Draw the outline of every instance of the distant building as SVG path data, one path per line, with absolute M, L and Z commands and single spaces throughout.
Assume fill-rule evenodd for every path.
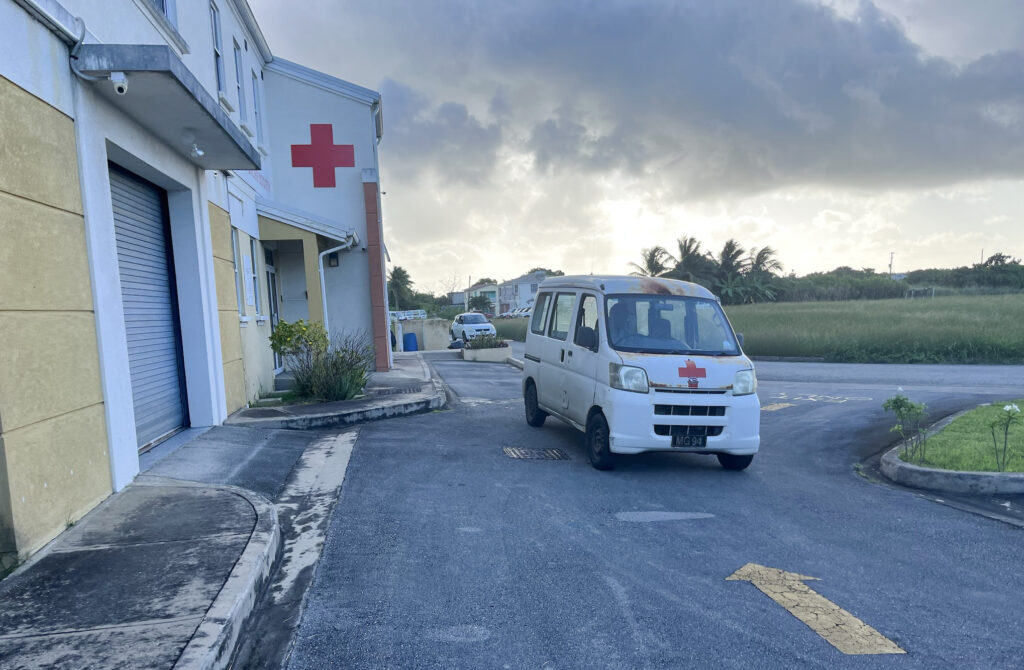
M 453 306 L 466 306 L 466 291 L 455 291 L 448 294 L 449 300 L 449 304 Z
M 481 295 L 487 298 L 490 303 L 490 307 L 485 311 L 493 312 L 497 309 L 498 303 L 498 288 L 497 284 L 489 283 L 491 284 L 482 284 L 476 285 L 467 289 L 467 306 L 470 299 Z
M 498 312 L 503 313 L 515 309 L 533 306 L 540 283 L 547 277 L 545 271 L 535 271 L 501 283 L 498 287 L 499 293 L 499 301 Z

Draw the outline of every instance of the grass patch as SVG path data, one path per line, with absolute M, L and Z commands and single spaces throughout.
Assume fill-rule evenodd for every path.
M 746 353 L 755 356 L 820 357 L 836 362 L 998 364 L 1022 364 L 1024 358 L 1024 293 L 1010 295 L 937 297 L 932 299 L 786 303 L 769 303 L 725 307 L 735 330 L 744 334 Z
M 924 460 L 913 460 L 914 464 L 933 468 L 966 471 L 992 472 L 997 471 L 990 424 L 1003 413 L 1002 407 L 1011 402 L 1024 407 L 1024 398 L 1011 401 L 1002 401 L 974 409 L 955 420 L 938 433 L 928 438 Z M 1017 424 L 1010 427 L 1007 466 L 1005 472 L 1024 472 L 1024 425 Z M 1003 437 L 1001 429 L 997 429 L 997 441 L 1001 449 Z
M 528 319 L 524 317 L 523 318 L 501 319 L 496 319 L 492 322 L 496 329 L 498 338 L 513 340 L 521 342 L 525 342 L 526 332 Z

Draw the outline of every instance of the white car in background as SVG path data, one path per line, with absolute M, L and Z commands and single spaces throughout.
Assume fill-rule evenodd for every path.
M 451 340 L 461 339 L 466 342 L 480 335 L 497 335 L 494 325 L 487 318 L 484 314 L 477 312 L 467 312 L 456 316 L 450 328 Z

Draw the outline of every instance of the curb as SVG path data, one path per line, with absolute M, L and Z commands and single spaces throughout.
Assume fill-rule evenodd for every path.
M 1024 494 L 1024 473 L 975 472 L 946 470 L 924 467 L 905 462 L 899 458 L 899 454 L 905 443 L 901 442 L 884 453 L 880 461 L 880 469 L 883 474 L 894 482 L 908 487 L 940 492 L 988 495 Z M 954 414 L 933 425 L 926 435 L 930 437 L 944 428 L 953 421 L 972 410 L 968 409 Z
M 524 363 L 522 360 L 509 356 L 505 361 L 507 364 L 517 368 L 520 370 L 524 370 Z
M 244 418 L 226 421 L 226 425 L 273 429 L 303 430 L 344 427 L 360 423 L 421 413 L 444 408 L 448 401 L 442 384 L 438 379 L 430 378 L 432 389 L 425 398 L 401 402 L 388 402 L 366 408 L 333 413 L 275 418 Z
M 276 508 L 271 502 L 259 495 L 241 488 L 227 485 L 215 485 L 142 475 L 136 479 L 136 484 L 148 486 L 186 486 L 218 489 L 235 494 L 244 499 L 253 507 L 257 517 L 248 542 L 217 595 L 173 667 L 178 669 L 214 670 L 228 667 L 247 621 L 254 611 L 257 600 L 270 580 L 270 576 L 280 558 L 281 532 Z

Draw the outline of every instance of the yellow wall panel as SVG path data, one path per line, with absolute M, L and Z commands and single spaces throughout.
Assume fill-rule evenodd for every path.
M 209 203 L 209 209 L 211 228 L 211 239 L 214 258 L 224 259 L 230 263 L 234 261 L 231 245 L 231 231 L 230 218 L 228 212 L 213 203 Z
M 247 405 L 246 390 L 244 375 L 244 367 L 241 359 L 224 364 L 224 372 L 227 410 L 229 413 L 233 412 L 242 407 Z
M 0 312 L 0 340 L 3 344 L 3 372 L 0 376 L 0 413 L 4 430 L 8 432 L 26 425 L 102 402 L 102 397 L 94 316 L 92 312 Z
M 83 212 L 79 185 L 75 134 L 73 120 L 0 76 L 0 167 L 0 190 L 79 214 Z
M 91 287 L 82 215 L 73 214 L 8 195 L 0 191 L 0 300 L 0 310 L 92 310 Z
M 7 465 L 15 532 L 19 553 L 24 556 L 35 551 L 112 492 L 103 404 L 98 404 L 11 431 L 5 423 L 3 438 L 3 456 Z
M 233 311 L 236 316 L 236 326 L 238 313 L 237 308 L 237 293 L 235 281 L 234 266 L 231 262 L 218 258 L 214 258 L 215 280 L 217 293 L 218 309 L 222 311 Z
M 220 330 L 222 354 L 222 360 L 225 364 L 232 361 L 241 360 L 242 356 L 241 341 L 237 312 L 231 311 L 219 311 Z

